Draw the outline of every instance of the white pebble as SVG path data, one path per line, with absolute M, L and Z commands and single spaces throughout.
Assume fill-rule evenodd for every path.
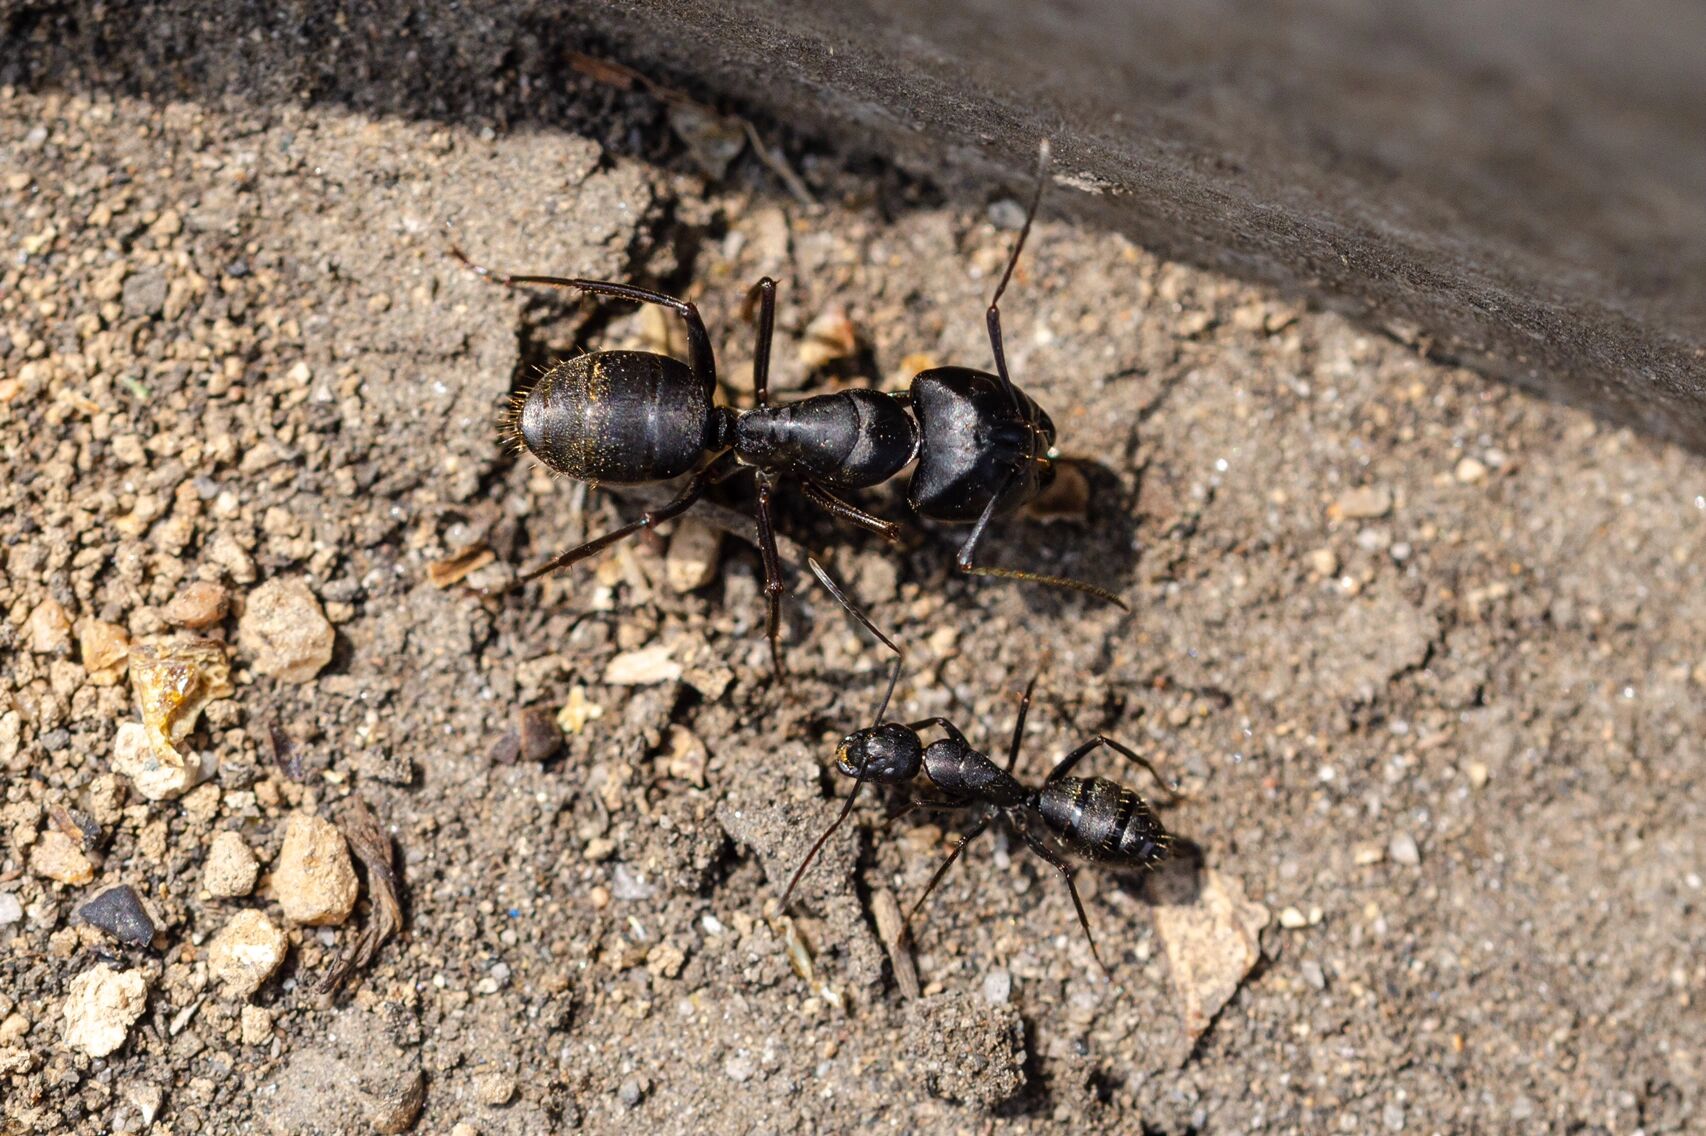
M 1418 866 L 1421 858 L 1418 846 L 1414 838 L 1409 833 L 1399 832 L 1392 837 L 1388 846 L 1388 854 L 1394 862 L 1408 866 Z

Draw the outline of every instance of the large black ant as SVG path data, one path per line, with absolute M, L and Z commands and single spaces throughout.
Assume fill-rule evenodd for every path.
M 1053 478 L 1054 426 L 1048 415 L 1012 383 L 1006 367 L 998 309 L 1040 202 L 1049 151 L 1044 142 L 1035 193 L 986 316 L 998 373 L 956 367 L 933 368 L 916 374 L 908 391 L 898 394 L 855 388 L 771 407 L 767 382 L 775 319 L 775 281 L 764 277 L 747 295 L 759 308 L 753 372 L 755 407 L 746 411 L 715 405 L 716 371 L 710 340 L 695 304 L 649 289 L 588 279 L 502 273 L 475 263 L 454 246 L 450 252 L 479 275 L 505 285 L 551 286 L 657 305 L 676 313 L 686 326 L 689 361 L 640 350 L 599 351 L 564 360 L 512 402 L 504 418 L 504 435 L 554 471 L 590 483 L 643 484 L 692 475 L 676 497 L 636 520 L 557 555 L 518 578 L 517 585 L 556 571 L 688 510 L 711 485 L 747 468 L 757 475 L 757 533 L 765 578 L 767 632 L 776 673 L 784 673 L 779 643 L 779 608 L 783 585 L 772 517 L 772 497 L 781 479 L 796 479 L 809 499 L 833 515 L 894 541 L 899 528 L 839 498 L 835 491 L 870 488 L 895 476 L 917 456 L 908 498 L 919 516 L 949 522 L 976 522 L 955 560 L 961 571 L 1069 587 L 1127 607 L 1113 592 L 1070 578 L 974 564 L 972 554 L 994 516 L 1012 511 L 1036 496 Z
M 779 909 L 785 913 L 796 886 L 829 838 L 846 820 L 865 783 L 905 785 L 923 776 L 935 794 L 915 797 L 910 807 L 934 811 L 982 810 L 982 815 L 965 831 L 905 916 L 896 946 L 905 945 L 916 913 L 966 847 L 1001 816 L 1033 851 L 1060 873 L 1068 888 L 1093 956 L 1105 971 L 1065 854 L 1117 868 L 1150 869 L 1167 856 L 1175 843 L 1148 802 L 1136 791 L 1109 778 L 1069 776 L 1081 760 L 1100 747 L 1111 748 L 1148 772 L 1173 802 L 1179 797 L 1148 760 L 1114 739 L 1098 734 L 1060 759 L 1037 787 L 1026 786 L 1013 775 L 1036 678 L 1027 685 L 1021 700 L 1004 768 L 972 746 L 951 720 L 938 716 L 907 724 L 883 721 L 903 661 L 899 649 L 858 610 L 814 561 L 810 566 L 837 601 L 897 655 L 894 673 L 871 726 L 845 736 L 836 751 L 836 769 L 855 783 L 840 812 L 812 846 L 784 890 Z M 925 745 L 919 731 L 938 727 L 946 737 Z M 1033 820 L 1049 839 L 1032 830 Z

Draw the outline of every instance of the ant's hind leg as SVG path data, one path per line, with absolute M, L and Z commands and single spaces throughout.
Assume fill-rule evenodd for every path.
M 990 824 L 996 814 L 991 813 L 963 835 L 949 855 L 936 870 L 923 892 L 908 911 L 896 940 L 897 946 L 910 942 L 912 921 L 925 901 L 949 869 L 961 855 L 969 843 L 978 837 Z
M 1101 958 L 1088 922 L 1085 910 L 1075 884 L 1073 867 L 1040 840 L 1021 825 L 1016 825 L 1022 838 L 1035 853 L 1058 871 L 1068 887 L 1078 918 L 1096 962 L 1106 975 L 1110 973 L 1106 964 Z
M 762 471 L 757 478 L 757 524 L 761 557 L 765 578 L 765 590 L 767 610 L 767 632 L 775 674 L 779 678 L 785 677 L 786 672 L 779 643 L 780 629 L 780 603 L 784 586 L 775 537 L 771 501 L 776 485 L 775 477 Z
M 714 357 L 707 332 L 696 306 L 690 302 L 656 291 L 622 283 L 540 275 L 525 275 L 504 273 L 473 261 L 457 245 L 452 245 L 449 253 L 477 275 L 507 287 L 542 286 L 574 290 L 660 306 L 672 311 L 682 318 L 687 329 L 691 369 L 702 384 L 708 398 L 715 392 L 716 384 Z
M 1148 772 L 1162 790 L 1168 794 L 1170 799 L 1176 801 L 1181 797 L 1178 790 L 1164 780 L 1152 764 L 1125 745 L 1104 735 L 1099 735 L 1073 750 L 1058 762 L 1045 779 L 1045 784 L 1055 781 L 1064 776 L 1084 757 L 1097 748 L 1104 746 L 1113 749 Z

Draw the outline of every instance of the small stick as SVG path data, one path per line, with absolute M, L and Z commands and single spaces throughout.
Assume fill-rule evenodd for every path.
M 921 989 L 913 960 L 906 946 L 899 941 L 904 926 L 897 900 L 891 891 L 879 888 L 871 894 L 871 908 L 879 936 L 889 957 L 896 982 L 905 998 L 914 999 L 920 997 Z

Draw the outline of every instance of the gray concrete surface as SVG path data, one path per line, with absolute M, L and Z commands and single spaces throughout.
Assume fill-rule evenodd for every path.
M 683 0 L 566 6 L 508 2 L 438 10 L 390 1 L 342 9 L 333 3 L 45 4 L 0 2 L 0 81 L 34 87 L 112 87 L 172 98 L 345 101 L 369 112 L 573 127 L 581 114 L 560 95 L 569 50 L 600 47 L 703 95 L 764 111 L 835 144 L 896 159 L 961 189 L 1021 177 L 1038 133 L 1055 135 L 1063 176 L 1086 189 L 1075 208 L 1165 254 L 1305 291 L 1422 347 L 1695 447 L 1706 441 L 1706 17 L 1687 0 L 1658 0 L 1635 9 L 1601 0 L 1556 7 L 1499 0 L 1255 3 L 1226 0 L 908 3 L 904 0 Z

